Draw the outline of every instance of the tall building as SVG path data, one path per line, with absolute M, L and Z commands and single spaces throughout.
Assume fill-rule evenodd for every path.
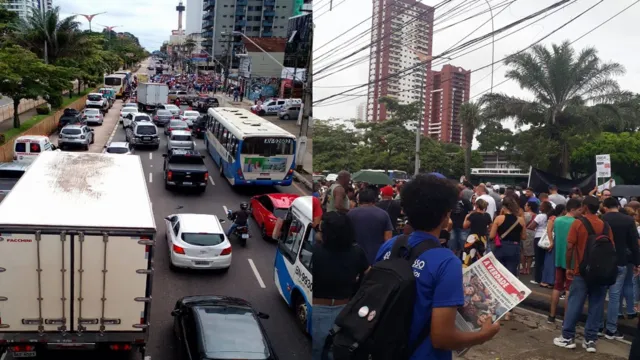
M 368 86 L 367 111 L 367 121 L 380 121 L 386 119 L 388 115 L 384 105 L 378 102 L 381 97 L 387 96 L 396 98 L 400 103 L 405 104 L 420 100 L 420 87 L 424 80 L 428 91 L 429 86 L 426 82 L 430 74 L 430 62 L 419 68 L 403 73 L 399 76 L 392 75 L 420 63 L 418 55 L 431 56 L 432 50 L 434 8 L 413 0 L 373 0 L 373 7 L 369 79 L 372 83 Z
M 357 122 L 362 122 L 366 120 L 366 115 L 365 110 L 366 104 L 364 103 L 359 103 L 356 109 L 356 118 Z
M 195 33 L 201 33 L 202 29 L 203 0 L 187 0 L 186 11 L 186 34 L 191 35 Z
M 463 130 L 458 118 L 460 105 L 469 100 L 470 84 L 470 79 L 471 71 L 451 65 L 444 65 L 441 71 L 433 71 L 431 79 L 432 89 L 430 98 L 427 104 L 430 105 L 423 131 L 425 135 L 440 141 L 454 143 L 460 145 L 464 145 Z
M 202 31 L 202 45 L 204 50 L 211 54 L 219 61 L 228 54 L 227 38 L 222 33 L 242 32 L 249 37 L 286 37 L 288 19 L 292 16 L 294 8 L 294 0 L 203 0 Z M 232 36 L 231 43 L 234 52 L 242 48 L 242 35 Z
M 6 8 L 11 11 L 18 13 L 19 17 L 25 19 L 31 10 L 32 9 L 41 9 L 52 10 L 52 0 L 7 0 L 5 3 Z

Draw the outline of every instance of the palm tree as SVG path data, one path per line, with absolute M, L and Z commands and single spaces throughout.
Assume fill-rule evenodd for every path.
M 485 95 L 482 100 L 487 106 L 487 117 L 499 120 L 507 118 L 515 118 L 517 126 L 528 125 L 544 128 L 549 138 L 558 143 L 560 150 L 559 158 L 552 162 L 560 165 L 554 172 L 566 177 L 569 173 L 570 140 L 577 135 L 600 131 L 603 124 L 602 111 L 612 110 L 608 105 L 619 99 L 620 91 L 618 83 L 612 78 L 625 72 L 624 67 L 617 63 L 605 63 L 600 60 L 595 48 L 589 47 L 576 53 L 569 42 L 565 41 L 559 45 L 552 44 L 550 49 L 542 45 L 535 45 L 529 51 L 515 54 L 506 59 L 505 64 L 510 67 L 505 76 L 517 82 L 521 88 L 529 91 L 533 96 L 532 100 L 521 99 L 505 94 L 496 93 Z
M 63 18 L 60 17 L 59 7 L 55 7 L 51 10 L 37 9 L 33 9 L 26 18 L 21 20 L 17 25 L 15 38 L 17 43 L 33 52 L 53 65 L 61 58 L 72 58 L 77 59 L 85 55 L 86 51 L 90 51 L 84 46 L 87 41 L 87 36 L 80 31 L 79 25 L 74 16 Z M 45 57 L 45 46 L 47 51 Z
M 477 102 L 467 102 L 460 105 L 458 120 L 462 126 L 463 135 L 465 142 L 464 148 L 465 152 L 464 160 L 465 164 L 465 177 L 470 180 L 470 172 L 472 149 L 472 144 L 475 132 L 484 124 L 485 120 L 481 104 Z

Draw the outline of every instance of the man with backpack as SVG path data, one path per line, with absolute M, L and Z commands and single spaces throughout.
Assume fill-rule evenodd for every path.
M 584 303 L 588 298 L 588 311 L 582 346 L 587 352 L 595 353 L 599 327 L 602 323 L 606 290 L 608 286 L 615 284 L 618 272 L 616 251 L 610 226 L 597 216 L 600 204 L 598 199 L 589 195 L 582 200 L 582 212 L 583 216 L 578 218 L 572 223 L 567 236 L 566 269 L 566 278 L 572 280 L 568 297 L 562 329 L 562 335 L 553 341 L 556 346 L 571 349 L 576 348 L 575 338 L 577 322 L 582 314 Z
M 384 243 L 378 252 L 375 263 L 364 277 L 357 292 L 338 316 L 328 338 L 326 349 L 332 345 L 333 360 L 425 360 L 452 360 L 452 350 L 461 349 L 486 342 L 495 336 L 500 329 L 499 323 L 485 322 L 478 332 L 462 332 L 454 325 L 459 306 L 464 306 L 463 279 L 461 261 L 453 252 L 440 246 L 439 235 L 442 228 L 448 225 L 451 212 L 458 200 L 459 191 L 453 183 L 439 174 L 419 174 L 402 189 L 401 204 L 413 232 L 409 235 L 400 235 Z

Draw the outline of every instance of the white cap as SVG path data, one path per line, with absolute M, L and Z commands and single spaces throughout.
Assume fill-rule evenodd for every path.
M 500 186 L 498 185 L 494 185 L 493 188 L 493 190 L 498 191 L 500 190 Z

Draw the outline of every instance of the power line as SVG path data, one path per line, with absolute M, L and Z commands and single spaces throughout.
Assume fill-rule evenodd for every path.
M 337 7 L 347 1 L 348 0 L 344 0 L 340 2 L 324 12 L 316 16 L 317 17 L 313 20 L 315 21 L 321 17 L 322 16 L 332 11 Z
M 319 103 L 345 94 L 351 91 L 379 82 L 387 80 L 390 78 L 399 76 L 424 64 L 423 62 L 420 63 L 395 73 L 391 74 L 384 78 L 373 81 L 357 86 L 345 91 L 318 100 L 314 103 Z M 499 33 L 537 15 L 567 2 L 569 0 L 564 0 L 555 3 L 544 9 L 528 16 L 497 30 L 463 44 L 462 48 L 467 47 L 469 42 L 475 42 L 479 39 L 489 37 L 495 33 Z M 527 50 L 536 44 L 552 35 L 558 31 L 582 16 L 587 12 L 603 2 L 605 0 L 600 0 L 599 2 L 593 5 L 586 10 L 571 19 L 545 36 L 539 39 L 533 43 L 512 55 L 520 53 Z M 482 69 L 487 68 L 494 64 L 501 62 L 508 58 L 509 56 L 503 58 L 484 66 L 470 71 L 470 73 L 478 71 Z M 432 60 L 441 58 L 447 55 L 446 53 L 442 53 L 433 57 Z

